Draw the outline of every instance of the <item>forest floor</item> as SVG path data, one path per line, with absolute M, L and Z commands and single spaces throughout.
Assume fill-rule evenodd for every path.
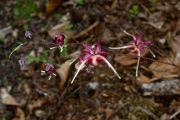
M 163 0 L 66 0 L 48 0 L 50 1 L 37 0 L 35 3 L 30 0 L 23 2 L 23 0 L 1 0 L 0 3 L 0 119 L 3 120 L 171 120 L 179 120 L 180 116 L 180 20 L 180 1 L 176 0 L 167 1 Z M 77 55 L 82 48 L 84 44 L 94 44 L 100 42 L 105 50 L 109 51 L 107 58 L 122 78 L 120 80 L 104 62 L 95 67 L 81 71 L 75 80 L 73 84 L 70 83 L 76 71 L 74 64 L 70 65 L 70 60 Z M 133 55 L 127 50 L 109 50 L 108 47 L 124 46 L 133 39 L 122 31 L 125 30 L 134 35 L 140 33 L 144 33 L 145 39 L 152 40 L 153 44 L 150 48 L 157 57 L 153 58 L 148 49 L 141 58 L 138 77 L 135 76 L 137 59 L 137 55 Z M 68 38 L 67 45 L 69 45 L 61 54 L 58 49 L 49 50 L 53 46 L 53 42 L 55 34 L 63 32 Z M 49 76 L 41 73 L 42 66 L 46 63 L 53 63 L 56 68 L 56 77 L 52 76 L 51 80 L 47 80 Z M 13 53 L 9 59 L 8 57 L 12 50 L 18 45 L 29 41 L 29 43 Z M 29 29 L 32 31 L 32 40 L 26 40 L 24 36 L 24 32 Z M 22 57 L 26 58 L 26 64 L 21 67 L 18 62 Z

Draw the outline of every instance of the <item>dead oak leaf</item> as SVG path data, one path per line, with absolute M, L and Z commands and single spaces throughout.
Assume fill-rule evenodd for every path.
M 134 64 L 138 61 L 137 60 L 136 58 L 129 55 L 122 55 L 120 56 L 116 56 L 114 59 L 116 62 L 124 66 L 129 66 Z
M 172 62 L 177 66 L 171 65 L 171 63 L 168 58 L 160 58 L 160 59 L 152 63 L 149 67 L 152 72 L 153 73 L 155 77 L 160 78 L 164 78 L 165 76 L 169 76 L 176 75 L 180 74 L 179 72 L 180 68 L 180 59 L 174 58 L 173 57 Z
M 124 66 L 129 66 L 137 63 L 137 56 L 135 54 L 131 53 L 126 53 L 128 54 L 123 54 L 115 57 L 114 60 L 118 63 Z M 149 52 L 149 51 L 147 48 L 142 54 L 141 56 L 143 57 L 147 55 Z
M 60 89 L 63 89 L 64 85 L 66 82 L 68 77 L 72 62 L 72 60 L 68 60 L 60 66 L 57 70 L 58 75 L 60 76 L 61 80 L 59 84 Z

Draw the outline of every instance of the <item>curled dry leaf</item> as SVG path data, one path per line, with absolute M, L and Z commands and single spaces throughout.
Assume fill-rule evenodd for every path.
M 64 1 L 62 0 L 48 0 L 48 1 L 46 5 L 46 11 L 45 12 L 47 16 L 59 7 L 59 5 Z
M 18 108 L 16 109 L 16 113 L 15 118 L 12 119 L 14 120 L 25 120 L 25 115 L 22 109 Z
M 6 105 L 19 106 L 20 106 L 20 105 L 13 96 L 11 96 L 5 88 L 1 88 L 0 94 L 1 92 L 0 96 L 1 102 Z
M 72 62 L 72 60 L 68 60 L 60 66 L 61 67 L 57 69 L 57 72 L 61 79 L 60 83 L 59 84 L 60 89 L 63 89 L 64 85 L 65 84 L 69 74 L 70 69 Z

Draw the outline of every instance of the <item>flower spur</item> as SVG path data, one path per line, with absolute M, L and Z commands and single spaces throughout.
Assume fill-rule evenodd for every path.
M 132 40 L 128 45 L 120 47 L 109 47 L 109 49 L 131 49 L 132 54 L 133 53 L 136 53 L 138 58 L 136 68 L 136 78 L 138 75 L 140 60 L 140 58 L 142 54 L 145 50 L 147 48 L 149 50 L 153 57 L 156 57 L 154 53 L 153 53 L 149 47 L 150 46 L 152 45 L 152 41 L 144 39 L 144 34 L 142 33 L 138 33 L 140 34 L 133 35 L 125 31 L 123 31 L 124 33 L 132 37 L 133 38 L 133 42 Z
M 112 70 L 119 79 L 121 79 L 121 78 L 117 72 L 114 68 L 110 63 L 103 55 L 107 54 L 108 53 L 104 51 L 101 49 L 101 45 L 99 42 L 94 45 L 82 45 L 84 46 L 84 50 L 82 50 L 82 56 L 80 56 L 79 60 L 76 64 L 75 66 L 77 70 L 71 82 L 71 84 L 72 84 L 79 73 L 86 65 L 91 65 L 96 66 L 102 62 L 105 62 L 108 66 L 108 67 L 112 69 Z

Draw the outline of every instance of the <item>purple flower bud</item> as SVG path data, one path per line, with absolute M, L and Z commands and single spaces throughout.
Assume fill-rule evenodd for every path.
M 55 73 L 55 67 L 51 64 L 47 63 L 49 64 L 45 64 L 45 72 L 51 74 Z
M 55 39 L 55 44 L 62 46 L 64 43 L 65 36 L 62 34 L 58 34 L 56 35 L 54 41 Z
M 25 33 L 25 37 L 28 39 L 32 39 L 32 35 L 31 31 L 26 31 Z
M 21 66 L 25 65 L 25 61 L 24 58 L 22 58 L 18 60 L 19 65 Z

